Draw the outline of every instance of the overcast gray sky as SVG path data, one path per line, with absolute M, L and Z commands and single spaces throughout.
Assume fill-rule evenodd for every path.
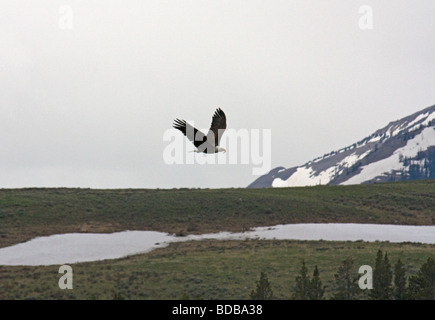
M 252 175 L 253 164 L 202 165 L 168 165 L 163 160 L 163 151 L 168 144 L 162 137 L 175 118 L 192 119 L 199 128 L 208 128 L 215 108 L 221 107 L 227 115 L 228 129 L 271 129 L 272 144 L 271 155 L 272 168 L 279 166 L 292 167 L 360 140 L 390 122 L 435 104 L 435 0 L 331 1 L 324 0 L 224 1 L 118 1 L 0 0 L 0 187 L 84 187 L 101 188 L 244 187 L 258 177 Z M 359 24 L 363 14 L 358 11 L 363 4 L 371 7 L 373 15 L 373 29 L 362 30 Z

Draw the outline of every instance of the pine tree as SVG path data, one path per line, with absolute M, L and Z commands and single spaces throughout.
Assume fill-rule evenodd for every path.
M 250 296 L 251 300 L 269 300 L 273 299 L 273 291 L 271 287 L 271 285 L 268 279 L 267 274 L 261 272 L 260 279 L 259 281 L 256 281 L 256 291 L 252 290 Z
M 392 284 L 393 278 L 393 270 L 390 262 L 387 253 L 385 253 L 383 264 L 384 263 L 383 269 L 384 267 L 384 276 L 385 274 L 384 281 L 385 299 L 391 299 L 393 295 L 393 288 Z
M 395 265 L 394 270 L 394 298 L 397 300 L 405 300 L 406 290 L 406 281 L 404 264 L 402 263 L 400 259 L 399 258 Z
M 409 278 L 409 299 L 426 300 L 435 300 L 435 262 L 430 256 L 425 263 L 421 267 L 417 275 Z
M 319 271 L 317 266 L 316 264 L 313 274 L 313 276 L 310 282 L 310 287 L 308 295 L 310 300 L 319 300 L 323 299 L 324 294 L 325 290 L 320 279 L 320 276 Z
M 346 258 L 342 263 L 334 277 L 335 278 L 333 299 L 342 300 L 352 300 L 356 299 L 360 292 L 357 282 L 359 278 L 353 273 L 354 267 L 354 261 L 350 258 Z
M 391 298 L 392 294 L 392 280 L 393 274 L 387 253 L 385 255 L 383 259 L 382 255 L 382 251 L 378 250 L 375 264 L 375 268 L 373 272 L 373 289 L 369 294 L 372 299 L 379 300 L 386 300 Z
M 299 300 L 305 300 L 309 299 L 310 281 L 308 274 L 308 271 L 305 264 L 305 263 L 304 259 L 302 262 L 302 266 L 300 270 L 299 275 L 295 278 L 296 284 L 295 291 L 293 295 L 293 298 Z
M 382 251 L 378 250 L 376 258 L 375 267 L 374 271 L 373 272 L 373 288 L 369 294 L 372 299 L 381 299 L 382 291 L 381 284 L 382 286 L 383 266 Z

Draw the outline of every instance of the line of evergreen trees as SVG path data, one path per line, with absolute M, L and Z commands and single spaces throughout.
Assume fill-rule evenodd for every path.
M 331 299 L 346 300 L 364 299 L 383 300 L 435 300 L 435 262 L 430 256 L 427 260 L 420 268 L 417 274 L 406 278 L 405 266 L 399 257 L 393 268 L 391 264 L 387 253 L 383 254 L 380 249 L 377 253 L 375 265 L 372 276 L 372 289 L 368 289 L 364 290 L 360 289 L 358 282 L 362 274 L 355 274 L 355 269 L 354 260 L 350 258 L 345 259 L 339 267 L 334 275 L 334 281 L 332 289 L 333 293 Z M 318 300 L 325 299 L 325 289 L 320 278 L 319 268 L 315 266 L 311 278 L 304 260 L 302 265 L 295 279 L 296 284 L 294 288 L 292 298 L 300 300 Z M 262 272 L 258 281 L 256 281 L 256 288 L 250 293 L 250 298 L 256 300 L 266 300 L 274 298 L 271 284 L 268 279 L 267 274 Z

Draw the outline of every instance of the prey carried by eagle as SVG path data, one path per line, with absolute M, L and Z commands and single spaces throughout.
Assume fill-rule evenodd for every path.
M 225 148 L 219 146 L 222 135 L 226 128 L 226 116 L 224 112 L 218 107 L 213 115 L 210 129 L 207 135 L 192 126 L 184 120 L 176 119 L 174 123 L 173 127 L 181 131 L 194 145 L 198 149 L 194 152 L 202 153 L 206 153 L 211 154 L 221 152 L 226 152 Z

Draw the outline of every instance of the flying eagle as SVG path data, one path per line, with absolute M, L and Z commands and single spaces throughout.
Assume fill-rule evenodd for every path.
M 194 144 L 197 149 L 195 152 L 200 153 L 206 153 L 211 154 L 221 152 L 226 152 L 225 148 L 218 146 L 223 133 L 226 128 L 226 117 L 224 112 L 218 107 L 213 115 L 210 129 L 207 135 L 195 128 L 189 124 L 185 120 L 175 119 L 173 127 L 179 130 Z

